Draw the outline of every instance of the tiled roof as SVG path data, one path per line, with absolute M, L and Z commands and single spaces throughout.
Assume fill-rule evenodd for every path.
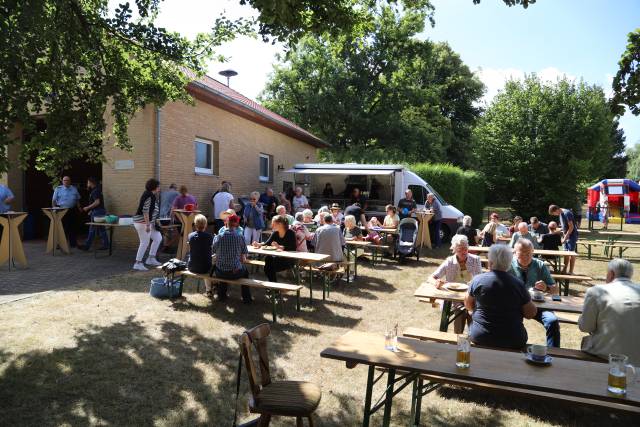
M 302 138 L 300 139 L 313 145 L 324 147 L 328 146 L 328 144 L 316 136 L 287 119 L 273 112 L 256 102 L 211 77 L 206 75 L 198 78 L 191 72 L 185 73 L 195 79 L 189 84 L 202 87 L 212 94 L 222 98 L 226 101 L 247 110 L 252 113 L 257 114 L 266 120 L 278 126 L 286 128 Z

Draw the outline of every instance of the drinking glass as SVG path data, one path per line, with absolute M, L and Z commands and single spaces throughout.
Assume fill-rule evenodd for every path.
M 460 368 L 470 368 L 470 353 L 471 345 L 470 340 L 468 335 L 464 334 L 459 334 L 461 335 L 457 335 L 457 349 L 456 366 Z
M 626 394 L 627 382 L 627 370 L 632 370 L 632 377 L 635 376 L 635 369 L 632 365 L 628 364 L 628 358 L 626 355 L 618 354 L 610 354 L 609 357 L 608 390 L 610 392 L 618 395 L 622 395 Z
M 392 327 L 386 328 L 385 337 L 385 349 L 390 351 L 397 352 L 398 334 L 398 324 Z

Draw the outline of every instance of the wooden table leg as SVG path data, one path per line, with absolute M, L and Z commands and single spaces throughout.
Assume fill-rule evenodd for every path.
M 67 213 L 69 209 L 59 210 L 43 209 L 43 211 L 50 220 L 50 225 L 46 253 L 51 253 L 55 256 L 55 250 L 58 245 L 64 253 L 69 254 L 70 251 L 64 228 L 62 223 L 62 219 Z

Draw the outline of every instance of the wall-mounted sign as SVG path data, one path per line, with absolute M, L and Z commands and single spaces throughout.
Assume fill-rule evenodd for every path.
M 119 160 L 115 161 L 115 169 L 118 170 L 127 170 L 134 169 L 134 161 L 132 160 Z

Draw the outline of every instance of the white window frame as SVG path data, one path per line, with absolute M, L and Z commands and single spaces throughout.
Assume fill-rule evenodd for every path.
M 263 158 L 267 160 L 267 173 L 270 174 L 271 170 L 271 156 L 267 154 L 263 153 L 259 153 L 259 160 L 263 159 Z M 272 177 L 268 176 L 259 175 L 259 178 L 260 182 L 262 182 L 267 183 L 272 182 Z M 260 163 L 259 165 L 259 173 L 260 175 Z
M 214 142 L 206 140 L 199 138 L 194 139 L 194 163 L 198 164 L 197 163 L 197 159 L 195 156 L 197 155 L 196 148 L 196 143 L 200 143 L 205 144 L 210 146 L 210 154 L 211 156 L 210 161 L 211 167 L 210 169 L 204 168 L 200 168 L 194 165 L 194 169 L 195 173 L 199 174 L 208 175 L 214 175 Z

